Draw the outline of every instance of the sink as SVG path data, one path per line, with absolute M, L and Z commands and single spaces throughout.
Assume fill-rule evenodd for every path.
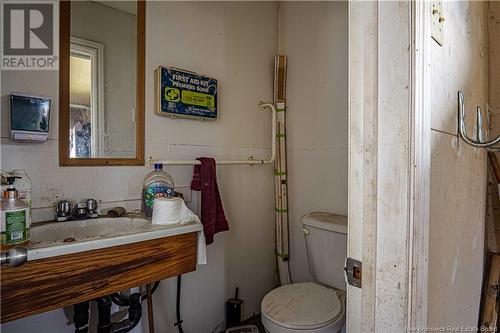
M 0 297 L 2 313 L 1 323 L 9 321 L 105 296 L 120 291 L 194 271 L 205 253 L 202 226 L 198 218 L 186 218 L 182 224 L 168 225 L 156 225 L 142 215 L 130 215 L 119 218 L 101 218 L 75 221 L 34 223 L 31 227 L 31 242 L 28 246 L 28 261 L 17 268 L 2 264 L 1 270 Z
M 181 224 L 169 225 L 153 225 L 150 220 L 143 217 L 131 216 L 129 217 L 109 218 L 105 217 L 93 219 L 62 222 L 46 222 L 33 224 L 30 229 L 30 242 L 28 246 L 28 261 L 91 250 L 132 243 L 192 232 L 202 231 L 202 226 L 198 221 L 194 221 Z
M 147 219 L 135 218 L 121 217 L 119 218 L 102 218 L 73 221 L 36 224 L 30 229 L 31 243 L 35 244 L 52 242 L 57 243 L 65 240 L 72 239 L 79 241 L 97 238 L 105 238 L 111 236 L 119 236 L 139 232 L 149 227 L 151 223 Z

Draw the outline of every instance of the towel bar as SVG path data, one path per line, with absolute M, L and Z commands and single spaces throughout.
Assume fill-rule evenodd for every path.
M 268 108 L 271 110 L 272 114 L 272 148 L 271 157 L 266 160 L 261 159 L 261 160 L 252 159 L 246 160 L 223 160 L 217 161 L 216 159 L 216 164 L 221 165 L 258 165 L 271 164 L 274 162 L 276 154 L 276 127 L 277 117 L 276 110 L 275 106 L 271 103 L 266 103 L 259 101 L 258 105 L 262 111 L 266 108 Z M 155 164 L 172 165 L 199 165 L 201 161 L 195 160 L 172 160 L 150 159 L 149 164 L 150 166 Z

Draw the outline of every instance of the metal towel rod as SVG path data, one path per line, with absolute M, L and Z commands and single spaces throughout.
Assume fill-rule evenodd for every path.
M 500 136 L 498 136 L 494 139 L 489 141 L 484 140 L 483 126 L 483 122 L 481 110 L 479 106 L 477 106 L 476 113 L 476 139 L 470 138 L 467 134 L 465 119 L 465 99 L 463 93 L 460 91 L 458 91 L 458 134 L 462 139 L 465 142 L 470 145 L 478 148 L 482 148 L 486 149 L 490 151 L 500 151 L 500 146 L 495 147 L 500 141 Z
M 275 106 L 271 103 L 266 103 L 259 101 L 258 105 L 261 110 L 268 108 L 272 111 L 272 129 L 271 138 L 272 148 L 271 157 L 266 160 L 257 160 L 253 159 L 245 160 L 226 160 L 216 161 L 216 164 L 221 165 L 258 165 L 271 164 L 274 162 L 276 154 L 276 131 L 277 115 Z M 195 160 L 170 160 L 150 159 L 149 162 L 150 165 L 158 164 L 169 165 L 199 165 L 201 161 Z

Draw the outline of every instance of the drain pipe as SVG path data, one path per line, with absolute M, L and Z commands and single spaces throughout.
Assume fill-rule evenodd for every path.
M 112 303 L 110 295 L 95 300 L 98 306 L 98 318 L 97 333 L 125 333 L 131 331 L 140 321 L 142 313 L 141 298 L 141 294 L 135 293 L 129 296 L 128 318 L 114 324 L 111 320 L 111 307 Z
M 142 312 L 141 300 L 141 296 L 138 292 L 130 295 L 130 305 L 128 311 L 128 318 L 121 321 L 117 323 L 113 323 L 111 327 L 111 333 L 124 333 L 129 332 L 136 327 L 139 322 L 141 318 Z
M 119 306 L 129 306 L 130 304 L 129 300 L 129 296 L 124 294 L 118 293 L 114 293 L 110 295 L 111 297 L 112 302 Z M 155 292 L 158 287 L 160 283 L 160 281 L 156 281 L 151 289 L 151 295 Z M 148 299 L 148 294 L 146 291 L 141 297 L 141 302 L 147 299 Z
M 89 316 L 89 303 L 88 301 L 76 304 L 73 306 L 74 310 L 73 320 L 75 328 L 75 333 L 87 333 L 89 328 L 88 326 Z
M 111 333 L 111 308 L 112 304 L 111 300 L 109 296 L 107 296 L 94 300 L 97 302 L 98 310 L 98 316 L 97 333 Z

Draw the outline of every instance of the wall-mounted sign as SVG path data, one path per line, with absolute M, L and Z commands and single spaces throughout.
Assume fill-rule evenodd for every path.
M 156 107 L 155 107 L 157 115 L 167 116 L 210 119 L 217 119 L 217 80 L 213 78 L 197 74 L 192 72 L 170 67 L 164 67 L 160 66 L 155 72 Z

